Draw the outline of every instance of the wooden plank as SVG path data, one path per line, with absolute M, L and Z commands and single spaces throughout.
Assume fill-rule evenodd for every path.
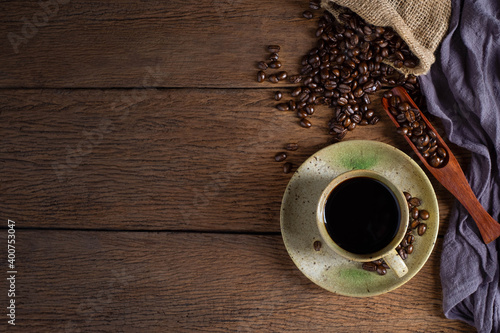
M 273 90 L 205 90 L 179 89 L 175 90 L 11 90 L 0 90 L 0 98 L 5 102 L 0 107 L 0 182 L 1 190 L 0 211 L 7 217 L 18 221 L 22 226 L 49 228 L 180 230 L 217 230 L 263 232 L 279 232 L 279 210 L 282 196 L 291 175 L 282 174 L 282 164 L 274 161 L 274 156 L 288 142 L 298 142 L 301 147 L 288 158 L 296 167 L 317 150 L 329 144 L 331 138 L 327 133 L 327 123 L 331 116 L 330 108 L 319 108 L 311 119 L 315 126 L 309 129 L 301 128 L 292 112 L 281 112 L 274 108 Z M 390 121 L 384 117 L 378 125 L 359 128 L 349 134 L 345 140 L 366 139 L 386 142 L 411 154 L 406 142 L 396 135 Z M 438 194 L 444 232 L 453 199 L 430 175 Z
M 24 0 L 20 1 L 1 1 L 0 6 L 0 30 L 4 32 L 0 42 L 0 87 L 148 87 L 262 87 L 256 81 L 256 63 L 268 56 L 265 46 L 276 43 L 282 45 L 281 57 L 287 70 L 296 71 L 301 56 L 315 44 L 314 31 L 318 21 L 302 19 L 301 14 L 308 6 L 308 2 L 303 0 L 180 1 L 150 1 L 146 3 L 128 0 L 97 1 L 93 0 L 58 1 L 65 4 L 43 8 L 36 2 Z M 157 70 L 156 80 L 144 81 L 145 75 L 152 69 Z M 47 0 L 40 3 L 52 4 L 57 0 Z
M 309 281 L 294 265 L 288 256 L 279 236 L 232 235 L 226 234 L 53 231 L 33 231 L 17 230 L 16 326 L 26 331 L 95 332 L 115 332 L 146 331 L 150 332 L 235 331 L 331 331 L 354 332 L 366 331 L 457 332 L 472 332 L 472 328 L 460 322 L 444 319 L 441 308 L 441 293 L 438 272 L 441 241 L 424 267 L 410 282 L 392 292 L 371 298 L 354 298 L 337 295 L 326 291 Z M 6 280 L 2 278 L 1 287 L 6 290 Z M 6 238 L 6 233 L 2 231 L 2 243 Z

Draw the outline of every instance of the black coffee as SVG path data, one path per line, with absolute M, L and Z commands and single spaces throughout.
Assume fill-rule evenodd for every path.
M 325 220 L 326 228 L 331 238 L 342 248 L 352 253 L 359 254 L 367 254 L 376 252 L 384 248 L 394 239 L 400 223 L 400 209 L 396 198 L 387 186 L 377 180 L 367 177 L 356 177 L 345 181 L 338 185 L 331 193 L 327 200 L 325 208 Z

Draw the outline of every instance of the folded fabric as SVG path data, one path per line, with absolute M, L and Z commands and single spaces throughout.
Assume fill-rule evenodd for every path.
M 453 0 L 449 30 L 440 47 L 436 56 L 436 61 L 427 75 L 420 77 L 423 92 L 426 97 L 429 112 L 441 118 L 450 141 L 471 151 L 472 157 L 467 176 L 473 190 L 484 208 L 498 221 L 500 217 L 500 2 L 496 0 Z M 498 240 L 486 245 L 482 241 L 475 223 L 464 208 L 457 203 L 451 216 L 449 228 L 445 236 L 441 261 L 441 280 L 443 291 L 443 309 L 447 318 L 460 319 L 476 327 L 479 332 L 500 332 L 500 288 Z

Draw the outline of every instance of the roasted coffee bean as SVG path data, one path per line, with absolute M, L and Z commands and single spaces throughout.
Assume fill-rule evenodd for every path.
M 377 270 L 377 264 L 376 264 L 372 262 L 364 262 L 362 265 L 362 267 L 363 269 L 368 271 L 372 271 L 372 272 Z
M 266 77 L 265 73 L 263 71 L 259 71 L 257 74 L 257 80 L 259 83 L 264 81 Z
M 280 46 L 278 45 L 269 45 L 267 48 L 268 51 L 272 53 L 278 53 L 280 50 Z
M 269 67 L 273 69 L 278 69 L 282 67 L 282 63 L 279 61 L 278 60 L 270 62 Z
M 278 76 L 277 78 L 276 74 L 271 74 L 270 76 L 269 74 L 268 80 L 273 83 L 278 83 L 279 81 Z
M 420 223 L 420 221 L 418 220 L 412 220 L 410 224 L 411 229 L 413 229 L 417 228 Z
M 277 53 L 272 53 L 269 58 L 270 61 L 277 61 L 279 58 L 279 54 Z
M 406 252 L 408 255 L 413 253 L 414 249 L 413 245 L 411 244 L 407 246 L 406 251 Z
M 346 93 L 352 92 L 351 91 L 351 87 L 349 85 L 345 84 L 340 84 L 339 83 L 338 88 L 340 92 L 345 94 Z
M 297 117 L 300 118 L 306 118 L 308 115 L 306 111 L 302 109 L 298 109 L 297 113 Z
M 315 110 L 313 106 L 314 105 L 309 105 L 311 104 L 307 105 L 304 108 L 304 109 L 308 115 L 312 115 L 313 114 Z
M 380 275 L 385 275 L 387 272 L 386 268 L 382 265 L 378 265 L 376 269 L 376 272 Z
M 282 93 L 280 91 L 276 91 L 274 95 L 274 99 L 277 101 L 281 100 L 282 98 Z
M 440 157 L 436 155 L 435 156 L 431 156 L 429 160 L 429 164 L 433 167 L 439 167 L 443 163 L 443 159 Z
M 280 103 L 276 105 L 276 108 L 281 111 L 288 111 L 289 109 L 289 105 L 286 103 Z
M 289 108 L 291 111 L 295 111 L 296 109 L 296 102 L 293 100 L 289 100 L 288 104 L 289 106 Z
M 413 244 L 415 240 L 415 239 L 414 235 L 410 234 L 407 237 L 407 243 L 409 244 Z
M 314 246 L 315 251 L 320 251 L 322 246 L 322 245 L 321 241 L 318 240 L 313 243 L 313 248 Z
M 301 87 L 297 87 L 292 91 L 291 95 L 292 97 L 296 97 L 302 92 L 302 88 Z
M 284 161 L 287 157 L 287 154 L 284 152 L 280 152 L 276 154 L 275 157 L 274 156 L 276 162 L 280 162 Z
M 411 210 L 410 214 L 413 219 L 418 219 L 419 217 L 419 211 L 417 207 L 413 207 Z
M 375 116 L 371 118 L 369 122 L 370 122 L 371 125 L 374 125 L 378 123 L 380 119 L 379 118 L 378 116 Z
M 288 74 L 286 71 L 283 71 L 279 72 L 277 76 L 279 80 L 285 80 L 287 78 Z
M 406 200 L 408 201 L 412 198 L 411 194 L 407 192 L 403 192 L 404 195 Z
M 313 13 L 311 11 L 307 10 L 303 12 L 302 15 L 304 18 L 308 19 L 312 19 L 313 17 Z
M 302 127 L 306 128 L 310 128 L 312 125 L 312 124 L 308 119 L 304 118 L 302 118 L 299 123 Z
M 317 10 L 321 8 L 319 2 L 314 0 L 311 0 L 309 3 L 309 8 L 314 9 L 312 10 Z
M 401 259 L 406 260 L 408 258 L 408 254 L 405 249 L 404 250 L 403 248 L 399 250 L 398 253 L 401 258 Z
M 426 232 L 427 228 L 427 224 L 425 223 L 420 223 L 417 230 L 419 236 L 421 236 Z
M 421 205 L 421 200 L 419 198 L 413 197 L 409 200 L 409 202 L 413 207 L 417 207 Z
M 401 135 L 407 135 L 408 133 L 409 132 L 407 127 L 401 126 L 397 128 L 396 132 Z
M 436 153 L 437 151 L 437 155 L 439 155 L 442 159 L 443 157 L 443 159 L 447 157 L 447 153 L 445 149 L 441 147 L 439 148 L 437 148 Z
M 266 70 L 268 68 L 268 64 L 266 62 L 262 61 L 260 61 L 259 63 L 258 61 L 257 67 L 262 70 Z
M 294 151 L 298 150 L 299 146 L 297 143 L 288 143 L 285 148 L 290 151 Z
M 283 172 L 286 174 L 290 173 L 292 169 L 292 163 L 288 162 L 285 162 L 283 165 Z
M 430 215 L 428 211 L 426 210 L 420 210 L 419 215 L 422 220 L 426 220 L 429 219 Z
M 299 75 L 292 75 L 288 77 L 290 83 L 295 84 L 300 83 L 302 81 L 302 77 Z

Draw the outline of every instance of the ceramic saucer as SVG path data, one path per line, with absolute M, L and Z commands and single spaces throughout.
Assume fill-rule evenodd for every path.
M 293 175 L 286 189 L 282 202 L 280 218 L 282 235 L 287 251 L 299 270 L 314 283 L 332 292 L 348 296 L 366 297 L 382 294 L 395 289 L 407 282 L 422 268 L 432 251 L 437 237 L 439 224 L 439 212 L 437 200 L 433 187 L 423 170 L 407 155 L 394 147 L 380 142 L 361 140 L 352 140 L 334 144 L 319 151 L 306 160 Z M 376 273 L 363 270 L 360 263 L 345 259 L 323 244 L 319 250 L 315 249 L 313 243 L 322 240 L 316 226 L 316 206 L 323 189 L 336 177 L 345 172 L 357 169 L 373 170 L 385 176 L 401 189 L 422 200 L 421 209 L 425 209 L 430 213 L 430 217 L 426 222 L 428 227 L 424 235 L 419 237 L 415 230 L 414 252 L 405 261 L 409 271 L 404 277 L 399 278 L 389 269 L 386 275 L 381 276 Z

